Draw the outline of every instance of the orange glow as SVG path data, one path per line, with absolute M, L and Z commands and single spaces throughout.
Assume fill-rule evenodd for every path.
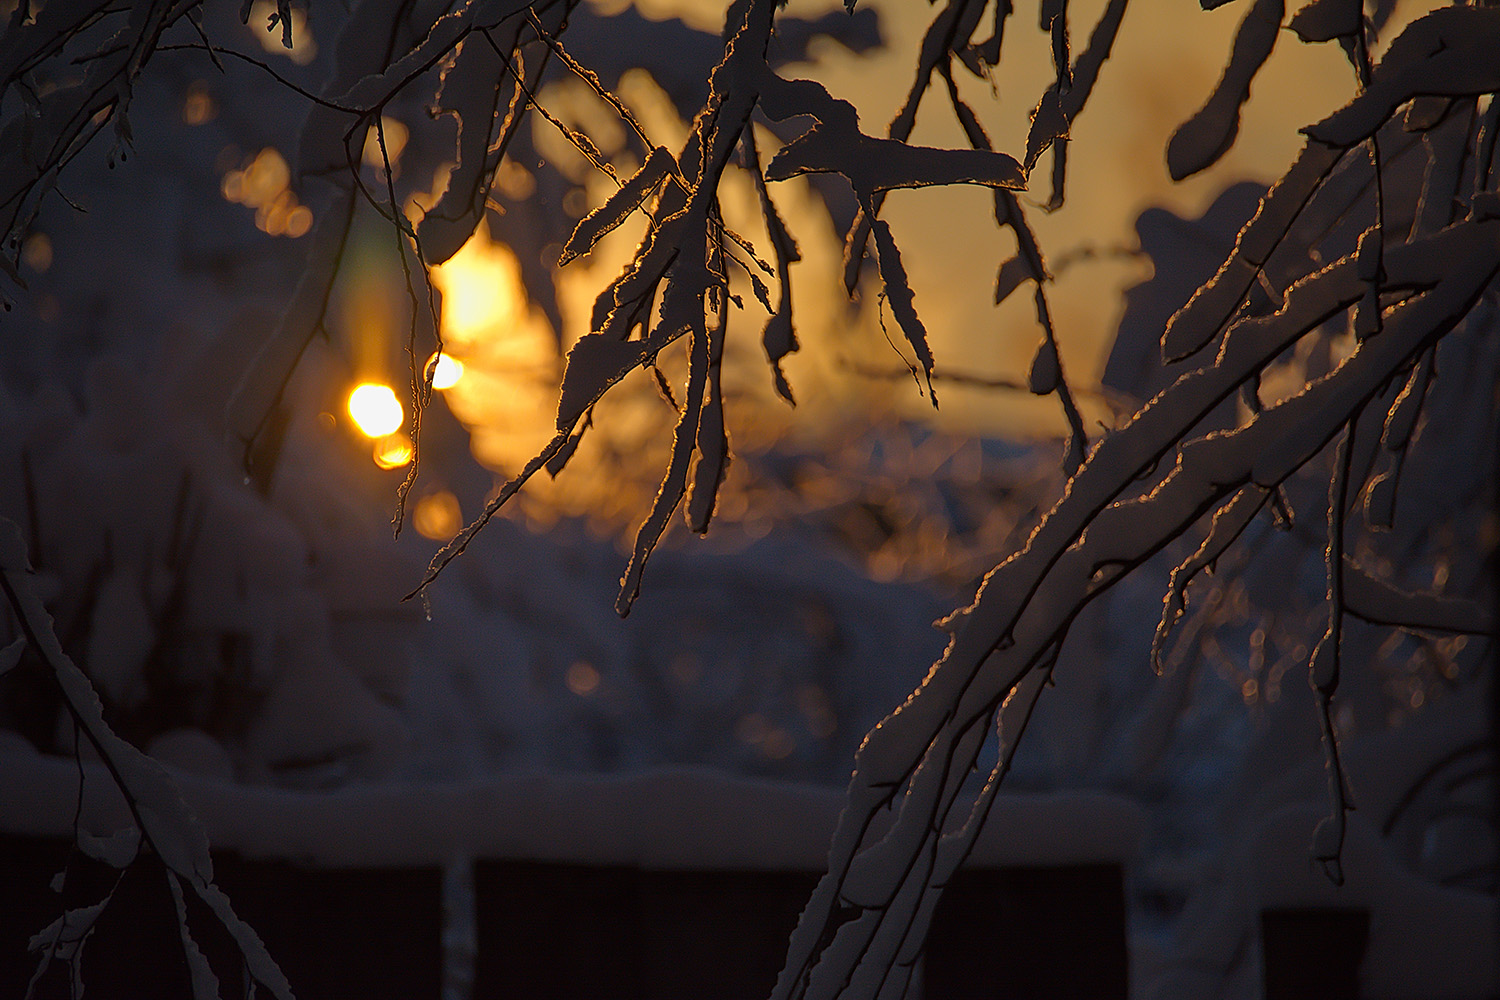
M 418 533 L 429 539 L 444 541 L 456 534 L 462 526 L 462 515 L 458 500 L 454 494 L 446 490 L 422 497 L 417 503 L 413 513 L 413 524 Z
M 217 108 L 203 81 L 194 81 L 189 87 L 184 99 L 182 114 L 184 122 L 194 126 L 202 125 L 214 119 L 217 114 Z
M 229 172 L 224 178 L 223 189 L 226 198 L 253 207 L 258 207 L 271 202 L 288 186 L 290 179 L 290 169 L 283 156 L 275 148 L 268 147 L 261 150 L 244 169 Z
M 481 223 L 464 246 L 445 263 L 431 268 L 432 282 L 442 294 L 440 319 L 446 359 L 438 359 L 434 386 L 443 390 L 446 407 L 469 429 L 474 456 L 491 468 L 516 468 L 523 464 L 552 438 L 562 364 L 558 339 L 544 313 L 529 301 L 515 254 L 503 243 L 491 239 L 487 223 Z M 552 483 L 535 484 L 528 500 L 542 495 Z M 451 382 L 444 360 L 453 362 L 460 377 Z
M 567 669 L 565 676 L 565 683 L 571 692 L 580 696 L 586 696 L 592 693 L 598 688 L 601 678 L 599 671 L 588 662 L 580 660 L 570 665 Z
M 256 227 L 273 236 L 301 237 L 311 228 L 313 217 L 311 211 L 300 203 L 290 187 L 290 168 L 279 152 L 272 147 L 263 148 L 243 169 L 232 170 L 224 175 L 221 186 L 223 196 L 228 200 L 256 209 Z
M 28 236 L 22 247 L 22 254 L 21 259 L 23 264 L 38 273 L 47 272 L 53 261 L 53 249 L 51 241 L 46 234 L 38 232 Z
M 309 64 L 316 55 L 317 47 L 307 22 L 305 7 L 291 8 L 292 47 L 288 49 L 282 44 L 283 32 L 280 24 L 267 28 L 271 15 L 277 11 L 275 0 L 257 0 L 252 6 L 246 23 L 252 30 L 261 46 L 267 53 L 286 57 L 298 66 Z
M 388 386 L 375 383 L 363 383 L 351 392 L 348 402 L 348 411 L 362 433 L 371 438 L 380 438 L 390 435 L 400 427 L 404 419 L 404 411 L 393 390 Z M 409 457 L 396 464 L 404 464 Z
M 398 120 L 387 116 L 382 116 L 379 130 L 372 124 L 368 129 L 362 153 L 363 163 L 379 171 L 384 171 L 386 157 L 390 161 L 393 172 L 399 173 L 399 161 L 409 139 L 409 129 Z M 386 149 L 383 156 L 380 146 L 382 132 Z
M 464 374 L 464 366 L 463 362 L 444 353 L 435 353 L 427 362 L 428 367 L 432 370 L 432 388 L 440 390 L 445 390 L 453 387 Z
M 787 731 L 778 728 L 770 731 L 761 745 L 761 750 L 764 755 L 772 759 L 778 760 L 783 759 L 790 755 L 796 748 L 795 739 Z
M 524 293 L 519 284 L 519 272 L 513 253 L 505 245 L 491 242 L 486 225 L 481 225 L 459 251 L 446 262 L 431 269 L 432 279 L 442 293 L 442 321 L 445 333 L 463 342 L 484 335 L 493 335 L 515 325 L 524 318 Z
M 405 435 L 391 434 L 379 439 L 374 446 L 373 458 L 376 465 L 383 469 L 392 469 L 401 467 L 409 463 L 413 456 L 413 449 L 409 440 Z

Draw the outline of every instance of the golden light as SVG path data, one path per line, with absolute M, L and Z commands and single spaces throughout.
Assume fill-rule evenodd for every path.
M 462 358 L 461 377 L 443 392 L 446 407 L 470 430 L 472 449 L 480 461 L 495 469 L 522 465 L 556 433 L 552 426 L 562 365 L 558 338 L 542 310 L 530 303 L 522 280 L 520 263 L 508 245 L 491 239 L 488 224 L 481 222 L 465 245 L 446 262 L 431 268 L 431 281 L 441 293 L 442 352 L 456 362 Z M 448 385 L 447 373 L 436 371 L 438 389 Z
M 227 171 L 222 180 L 221 190 L 225 199 L 256 209 L 256 227 L 271 235 L 297 238 L 308 233 L 314 220 L 310 209 L 299 203 L 296 194 L 289 186 L 291 177 L 289 165 L 276 149 L 268 147 L 263 149 L 244 168 Z
M 348 411 L 362 433 L 371 438 L 380 438 L 390 435 L 400 427 L 404 419 L 404 411 L 393 390 L 388 386 L 375 383 L 363 383 L 351 392 L 348 402 Z
M 410 462 L 413 456 L 413 450 L 410 440 L 403 434 L 390 434 L 377 440 L 374 448 L 373 459 L 376 465 L 383 469 L 394 469 L 404 466 Z
M 460 506 L 455 494 L 445 490 L 422 497 L 417 503 L 413 513 L 413 525 L 422 536 L 434 540 L 445 541 L 455 535 L 463 525 Z
M 464 374 L 464 363 L 444 353 L 435 353 L 427 362 L 428 368 L 432 370 L 432 388 L 440 390 L 445 390 L 454 386 Z
M 390 161 L 393 171 L 399 173 L 399 160 L 407 144 L 409 137 L 409 129 L 398 120 L 388 116 L 382 116 L 379 130 L 373 124 L 369 126 L 362 152 L 362 159 L 365 164 L 379 171 L 383 171 L 386 159 Z M 385 149 L 383 154 L 380 146 L 382 134 L 384 139 Z
M 291 9 L 292 46 L 289 50 L 282 43 L 282 26 L 267 27 L 271 16 L 278 9 L 275 0 L 257 0 L 249 9 L 249 15 L 244 23 L 255 29 L 254 33 L 266 53 L 287 57 L 298 66 L 309 64 L 316 55 L 317 47 L 307 23 L 305 7 L 295 7 Z
M 288 188 L 290 180 L 290 167 L 276 148 L 266 147 L 259 152 L 243 170 L 231 171 L 225 175 L 222 184 L 223 194 L 229 200 L 257 208 L 270 203 Z
M 446 262 L 431 269 L 431 278 L 442 293 L 442 324 L 446 336 L 451 335 L 461 342 L 492 336 L 516 324 L 523 316 L 521 301 L 524 294 L 519 286 L 519 269 L 509 248 L 491 241 L 486 225 L 481 224 L 464 246 Z

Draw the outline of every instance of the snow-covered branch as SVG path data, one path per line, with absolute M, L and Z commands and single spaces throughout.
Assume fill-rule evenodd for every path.
M 33 588 L 20 526 L 0 517 L 0 585 L 27 647 L 34 650 L 54 676 L 76 725 L 97 752 L 126 801 L 136 826 L 132 838 L 119 840 L 125 850 L 105 852 L 106 861 L 120 869 L 131 865 L 141 845 L 150 849 L 165 865 L 178 913 L 185 955 L 191 972 L 195 1000 L 218 1000 L 218 981 L 191 936 L 181 890 L 184 884 L 206 905 L 234 941 L 244 959 L 249 976 L 279 1000 L 292 1000 L 291 988 L 255 932 L 235 914 L 226 895 L 215 885 L 207 838 L 165 768 L 116 735 L 104 720 L 102 705 L 90 681 L 65 652 L 53 631 L 51 619 Z M 77 964 L 88 929 L 107 906 L 108 899 L 83 911 L 69 911 L 33 938 L 33 949 L 44 951 L 36 982 L 53 956 Z M 66 940 L 70 947 L 60 950 L 52 943 Z

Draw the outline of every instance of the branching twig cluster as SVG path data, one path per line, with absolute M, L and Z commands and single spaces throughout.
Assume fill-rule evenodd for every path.
M 1428 402 L 1441 387 L 1438 346 L 1494 288 L 1500 264 L 1500 195 L 1494 189 L 1500 11 L 1453 5 L 1415 21 L 1373 62 L 1369 54 L 1385 8 L 1368 18 L 1358 0 L 1313 0 L 1287 24 L 1307 44 L 1337 40 L 1349 55 L 1358 96 L 1306 130 L 1306 147 L 1265 197 L 1218 273 L 1178 312 L 1162 334 L 1162 353 L 1182 374 L 1119 429 L 1090 445 L 1061 357 L 1048 289 L 1052 276 L 1019 194 L 1051 150 L 1049 212 L 1064 206 L 1069 131 L 1092 93 L 1126 13 L 1126 0 L 1109 0 L 1075 59 L 1066 0 L 1043 0 L 1039 25 L 1051 44 L 1053 77 L 1034 106 L 1022 157 L 995 151 L 977 112 L 963 97 L 953 64 L 983 79 L 1000 63 L 1010 0 L 946 0 L 920 42 L 912 88 L 883 138 L 862 131 L 854 108 L 815 82 L 782 78 L 767 60 L 778 17 L 775 0 L 732 0 L 706 99 L 678 149 L 655 143 L 630 111 L 563 43 L 577 0 L 364 1 L 346 19 L 332 75 L 310 102 L 298 169 L 334 189 L 316 225 L 302 279 L 229 406 L 229 421 L 258 475 L 276 460 L 275 415 L 296 362 L 322 327 L 360 201 L 390 221 L 408 283 L 412 402 L 418 413 L 430 398 L 432 373 L 419 360 L 441 342 L 426 269 L 451 257 L 483 220 L 496 170 L 531 112 L 552 124 L 616 189 L 575 227 L 558 261 L 565 266 L 639 212 L 646 227 L 631 260 L 595 301 L 590 331 L 568 353 L 553 438 L 436 557 L 420 592 L 540 469 L 558 475 L 591 425 L 597 402 L 635 368 L 654 370 L 677 415 L 660 489 L 639 530 L 615 606 L 624 615 L 638 594 L 646 561 L 679 506 L 696 532 L 707 531 L 730 456 L 720 365 L 745 283 L 769 316 L 761 336 L 776 390 L 794 398 L 780 362 L 797 347 L 789 284 L 799 247 L 775 203 L 773 182 L 808 173 L 841 174 L 859 206 L 845 239 L 845 291 L 856 293 L 870 242 L 880 286 L 934 406 L 940 377 L 895 238 L 880 209 L 890 189 L 976 183 L 993 189 L 995 225 L 1013 231 L 1018 252 L 997 268 L 997 302 L 1030 280 L 1042 339 L 1024 384 L 1033 394 L 1056 394 L 1070 426 L 1067 491 L 1020 549 L 989 572 L 972 603 L 946 620 L 952 642 L 919 688 L 865 739 L 825 875 L 795 933 L 776 997 L 902 996 L 939 894 L 971 847 L 1075 616 L 1120 578 L 1206 523 L 1204 541 L 1172 574 L 1153 655 L 1164 653 L 1196 575 L 1214 564 L 1266 508 L 1285 524 L 1295 516 L 1283 486 L 1337 440 L 1327 496 L 1327 630 L 1308 662 L 1328 749 L 1330 814 L 1315 836 L 1314 853 L 1336 880 L 1348 798 L 1334 724 L 1345 618 L 1483 632 L 1494 625 L 1442 594 L 1409 595 L 1375 579 L 1351 558 L 1352 514 L 1362 497 L 1369 529 L 1391 526 L 1402 468 Z M 123 156 L 131 85 L 174 24 L 198 24 L 196 2 L 130 6 L 56 0 L 32 18 L 23 3 L 0 51 L 0 86 L 27 104 L 0 133 L 0 208 L 5 212 L 10 277 L 17 243 L 70 159 L 112 121 Z M 1168 166 L 1179 179 L 1212 165 L 1232 146 L 1252 81 L 1282 34 L 1283 0 L 1251 0 L 1218 88 L 1168 145 Z M 441 199 L 413 226 L 398 200 L 381 115 L 400 96 L 426 90 L 459 124 L 457 161 Z M 585 131 L 569 127 L 538 103 L 548 66 L 575 75 L 628 126 L 644 150 L 640 168 L 621 177 Z M 1260 375 L 1301 341 L 1344 324 L 1355 348 L 1290 398 L 1263 405 Z M 40 94 L 31 77 L 78 36 L 122 16 L 126 22 L 85 66 L 83 82 Z M 767 254 L 725 224 L 719 188 L 733 161 L 751 172 L 769 242 Z M 930 149 L 910 142 L 921 105 L 937 77 L 967 141 L 966 148 Z M 372 127 L 385 164 L 383 193 L 361 179 L 359 157 Z M 686 385 L 668 386 L 657 357 L 685 339 Z M 756 125 L 781 133 L 807 124 L 763 165 Z M 999 739 L 998 759 L 977 795 L 968 783 L 984 748 Z M 1246 405 L 1237 423 L 1216 418 L 1236 398 Z M 229 52 L 203 38 L 198 44 L 216 60 Z
M 108 842 L 79 837 L 89 854 L 122 870 L 134 862 L 142 848 L 150 850 L 165 866 L 177 913 L 195 997 L 207 1000 L 219 997 L 219 981 L 190 934 L 183 886 L 199 898 L 234 940 L 244 958 L 248 977 L 280 1000 L 292 1000 L 291 988 L 253 930 L 235 915 L 225 894 L 215 885 L 207 837 L 164 768 L 115 734 L 104 720 L 101 703 L 87 677 L 61 648 L 47 613 L 32 583 L 20 527 L 0 518 L 0 588 L 21 635 L 0 654 L 0 673 L 17 663 L 24 648 L 34 651 L 54 676 L 78 732 L 87 739 L 124 796 L 135 826 Z M 43 955 L 31 985 L 34 989 L 52 959 L 69 961 L 76 982 L 79 955 L 91 929 L 110 901 L 108 897 L 95 904 L 68 911 L 33 938 L 32 947 Z

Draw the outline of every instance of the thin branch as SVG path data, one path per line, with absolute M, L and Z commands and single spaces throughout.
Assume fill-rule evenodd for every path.
M 1346 832 L 1346 814 L 1352 807 L 1346 793 L 1347 779 L 1342 766 L 1332 712 L 1332 701 L 1339 684 L 1343 618 L 1345 611 L 1343 583 L 1344 537 L 1350 469 L 1357 420 L 1351 417 L 1337 446 L 1329 488 L 1328 511 L 1328 538 L 1326 554 L 1328 629 L 1313 652 L 1309 667 L 1311 684 L 1315 692 L 1323 737 L 1330 812 L 1318 825 L 1314 833 L 1313 856 L 1333 884 L 1342 885 L 1344 881 L 1341 859 Z
M 1034 298 L 1038 323 L 1043 329 L 1045 343 L 1034 362 L 1030 388 L 1035 393 L 1056 392 L 1072 433 L 1065 456 L 1065 467 L 1069 476 L 1076 472 L 1088 451 L 1088 437 L 1078 408 L 1061 364 L 1061 355 L 1044 286 L 1051 278 L 1030 228 L 1025 221 L 1020 204 L 1012 192 L 997 188 L 995 192 L 997 219 L 1012 229 L 1022 250 L 1035 286 Z M 937 66 L 946 84 L 953 108 L 973 148 L 990 150 L 992 145 L 973 112 L 961 98 L 952 74 L 951 60 L 944 60 Z
M 158 45 L 155 51 L 199 51 L 208 53 L 218 66 L 218 56 L 226 56 L 258 68 L 272 77 L 275 81 L 304 99 L 327 109 L 357 116 L 369 115 L 369 109 L 344 105 L 320 96 L 290 80 L 265 61 L 227 47 L 209 44 L 205 41 L 195 43 L 185 42 Z M 113 49 L 103 49 L 79 57 L 75 62 L 83 62 L 105 56 L 114 51 L 121 51 L 124 47 L 118 46 Z
M 82 729 L 123 797 L 143 843 L 150 847 L 168 869 L 186 881 L 212 910 L 239 947 L 251 976 L 280 1000 L 291 1000 L 291 988 L 257 936 L 234 914 L 222 892 L 213 883 L 212 862 L 206 837 L 167 770 L 116 735 L 103 718 L 102 707 L 90 681 L 63 650 L 43 603 L 30 584 L 26 552 L 20 528 L 12 521 L 0 518 L 0 588 L 28 644 L 52 673 L 74 722 Z
M 442 350 L 440 326 L 428 268 L 418 241 L 398 203 L 394 185 L 394 174 L 384 133 L 384 114 L 377 114 L 375 118 L 376 137 L 381 154 L 397 252 L 401 264 L 410 310 L 407 350 L 409 361 L 412 417 L 409 434 L 412 451 L 407 473 L 397 491 L 397 500 L 392 522 L 394 536 L 398 539 L 403 525 L 407 498 L 418 477 L 420 465 L 420 445 L 422 416 L 431 399 L 434 366 L 424 365 L 419 358 L 417 343 L 419 320 L 422 311 L 407 254 L 408 237 L 422 275 L 423 283 L 427 290 L 427 305 L 438 353 Z
M 1479 601 L 1421 592 L 1409 592 L 1372 576 L 1361 568 L 1346 553 L 1342 583 L 1346 611 L 1369 623 L 1416 631 L 1430 631 L 1477 635 L 1500 635 L 1492 611 Z
M 588 85 L 598 96 L 612 107 L 620 118 L 628 124 L 649 152 L 654 144 L 632 112 L 614 94 L 604 87 L 596 73 L 578 63 L 563 47 L 560 40 L 545 28 L 533 9 L 528 6 L 527 11 L 530 22 L 538 37 L 543 40 L 565 66 Z

